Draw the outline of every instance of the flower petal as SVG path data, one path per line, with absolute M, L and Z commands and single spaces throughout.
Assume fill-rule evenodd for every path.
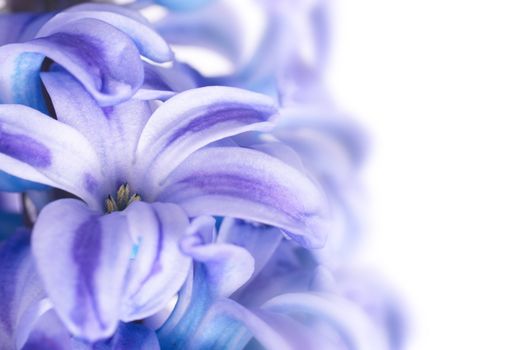
M 0 105 L 0 170 L 25 179 L 57 187 L 74 194 L 82 198 L 95 207 L 102 204 L 98 203 L 101 178 L 100 166 L 98 157 L 88 141 L 77 131 L 71 127 L 52 119 L 33 109 L 19 105 Z
M 388 349 L 387 342 L 387 337 L 383 330 L 375 325 L 364 312 L 359 305 L 356 305 L 345 299 L 330 294 L 322 293 L 290 293 L 278 296 L 268 301 L 263 307 L 264 310 L 286 314 L 290 315 L 295 314 L 302 314 L 309 315 L 326 322 L 336 329 L 348 349 L 383 350 Z
M 3 13 L 0 17 L 0 45 L 4 45 L 10 43 L 21 42 L 29 40 L 33 38 L 40 28 L 53 14 L 16 13 Z
M 65 24 L 54 32 L 48 33 L 48 36 L 37 38 L 28 42 L 11 44 L 0 47 L 1 66 L 0 75 L 0 100 L 4 103 L 18 103 L 28 105 L 46 111 L 41 89 L 39 74 L 44 57 L 48 57 L 75 76 L 101 105 L 111 105 L 128 99 L 136 92 L 143 82 L 144 77 L 143 66 L 139 51 L 129 37 L 111 25 L 95 19 L 86 18 Z
M 122 311 L 123 315 L 121 319 L 125 321 L 131 321 L 146 318 L 161 310 L 177 293 L 186 279 L 190 268 L 191 261 L 189 257 L 181 252 L 178 247 L 178 242 L 186 230 L 189 224 L 187 216 L 177 205 L 168 203 L 159 203 L 149 204 L 142 202 L 135 202 L 124 213 L 127 218 L 131 235 L 137 249 L 137 253 L 133 258 L 129 268 L 125 299 Z
M 254 270 L 254 260 L 247 250 L 232 244 L 205 242 L 204 235 L 214 228 L 214 219 L 207 217 L 200 217 L 192 222 L 188 230 L 189 236 L 180 242 L 181 250 L 195 260 L 203 264 L 207 283 L 210 291 L 213 296 L 228 296 L 240 287 L 251 277 Z
M 145 192 L 149 193 L 162 184 L 175 167 L 194 151 L 210 143 L 229 136 L 252 130 L 264 130 L 270 125 L 268 121 L 277 111 L 271 99 L 265 96 L 242 90 L 224 87 L 207 87 L 184 91 L 165 102 L 155 111 L 146 125 L 140 138 L 137 150 L 137 167 L 147 173 L 143 176 L 151 177 L 152 188 Z
M 28 190 L 42 190 L 47 188 L 46 186 L 41 184 L 25 180 L 11 175 L 0 170 L 0 191 L 5 192 L 22 192 Z
M 238 18 L 239 16 L 234 12 L 232 7 L 223 2 L 216 2 L 197 11 L 171 11 L 162 18 L 154 23 L 155 30 L 163 36 L 170 44 L 196 46 L 207 48 L 211 50 L 216 51 L 223 55 L 235 65 L 239 64 L 242 52 L 244 42 L 241 27 Z M 195 3 L 209 0 L 189 1 L 183 1 L 186 3 Z
M 270 326 L 254 313 L 230 299 L 220 299 L 211 306 L 205 316 L 201 321 L 197 330 L 191 335 L 189 348 L 194 349 L 206 349 L 210 348 L 219 349 L 243 349 L 253 336 L 262 346 L 262 348 L 276 350 L 292 349 L 290 345 L 279 335 L 277 331 Z
M 89 347 L 73 350 L 89 350 L 93 349 L 98 350 L 160 350 L 159 343 L 154 331 L 140 324 L 134 323 L 121 323 L 113 337 L 109 340 L 96 343 L 93 348 Z
M 100 155 L 104 176 L 104 183 L 109 184 L 105 194 L 111 193 L 123 183 L 131 181 L 130 175 L 134 173 L 133 168 L 134 151 L 140 134 L 151 113 L 148 103 L 136 100 L 131 100 L 114 106 L 102 108 L 97 103 L 87 92 L 77 80 L 63 69 L 59 67 L 53 67 L 51 72 L 42 73 L 42 78 L 53 104 L 58 120 L 73 127 L 86 137 Z
M 255 263 L 255 269 L 253 273 L 254 278 L 258 273 L 265 265 L 276 250 L 282 238 L 282 234 L 280 230 L 274 227 L 260 224 L 245 222 L 247 221 L 231 218 L 225 218 L 221 224 L 217 242 L 233 244 L 241 247 L 247 250 L 253 256 Z
M 168 200 L 180 204 L 190 216 L 207 215 L 228 216 L 262 223 L 281 228 L 290 236 L 307 247 L 320 247 L 324 242 L 326 233 L 323 228 L 327 205 L 322 193 L 314 183 L 298 170 L 273 157 L 258 151 L 235 147 L 209 147 L 196 152 L 177 168 L 169 180 L 170 184 L 166 191 L 159 196 L 159 200 Z
M 9 348 L 16 348 L 17 338 L 29 332 L 29 325 L 22 321 L 25 313 L 30 314 L 30 310 L 41 301 L 45 297 L 45 293 L 41 284 L 31 255 L 30 244 L 30 232 L 25 230 L 20 230 L 14 234 L 0 245 L 0 344 Z M 32 321 L 32 317 L 26 317 L 26 321 Z
M 72 334 L 90 341 L 95 341 L 112 335 L 118 324 L 122 294 L 132 248 L 132 241 L 128 233 L 128 227 L 126 217 L 119 212 L 102 216 L 90 210 L 80 201 L 72 199 L 66 199 L 52 202 L 42 210 L 34 228 L 32 246 L 38 269 L 43 280 L 47 292 L 61 319 Z
M 157 33 L 151 28 L 146 19 L 137 12 L 117 6 L 108 4 L 81 4 L 68 9 L 56 15 L 41 28 L 38 34 L 39 37 L 44 37 L 50 34 L 61 30 L 64 24 L 82 19 L 89 18 L 105 22 L 115 27 L 127 35 L 133 40 L 141 55 L 153 61 L 160 63 L 171 61 L 174 57 L 173 53 L 166 41 Z
M 39 318 L 32 330 L 27 341 L 22 348 L 22 350 L 37 350 L 42 349 L 65 350 L 73 350 L 71 343 L 71 337 L 62 323 L 54 310 L 49 310 L 40 317 Z
M 199 9 L 204 6 L 216 0 L 155 0 L 157 3 L 165 6 L 172 10 L 180 11 L 181 10 L 194 10 Z

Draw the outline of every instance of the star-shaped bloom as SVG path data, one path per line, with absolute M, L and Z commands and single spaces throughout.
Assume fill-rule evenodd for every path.
M 176 293 L 185 281 L 191 264 L 190 258 L 178 250 L 178 243 L 188 226 L 190 218 L 202 215 L 228 216 L 279 227 L 290 237 L 308 247 L 322 246 L 324 239 L 325 199 L 316 184 L 299 170 L 277 158 L 257 150 L 233 146 L 219 141 L 246 131 L 267 131 L 277 110 L 271 99 L 259 94 L 233 88 L 209 87 L 184 91 L 153 110 L 152 103 L 135 100 L 109 107 L 101 107 L 76 79 L 56 65 L 42 77 L 59 120 L 54 120 L 33 109 L 19 105 L 0 105 L 0 169 L 13 175 L 62 189 L 80 198 L 54 201 L 42 210 L 34 228 L 32 242 L 34 256 L 46 290 L 60 318 L 72 334 L 93 341 L 110 336 L 115 331 L 119 320 L 131 321 L 145 318 L 160 310 Z

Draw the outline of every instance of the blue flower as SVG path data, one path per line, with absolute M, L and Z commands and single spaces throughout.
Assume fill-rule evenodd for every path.
M 293 167 L 263 152 L 239 147 L 205 146 L 246 131 L 267 130 L 277 110 L 269 98 L 251 92 L 225 87 L 211 87 L 189 90 L 175 96 L 152 111 L 151 104 L 136 100 L 109 107 L 100 107 L 76 79 L 56 65 L 42 77 L 59 120 L 48 118 L 36 110 L 18 105 L 0 105 L 0 168 L 8 173 L 65 190 L 81 198 L 54 201 L 42 210 L 34 227 L 32 245 L 36 263 L 47 292 L 60 318 L 73 335 L 93 341 L 113 335 L 119 320 L 128 321 L 142 319 L 159 311 L 181 287 L 188 273 L 191 260 L 176 248 L 189 223 L 188 217 L 203 215 L 230 216 L 277 226 L 303 245 L 313 247 L 323 244 L 325 233 L 322 228 L 325 211 L 323 195 L 312 181 Z

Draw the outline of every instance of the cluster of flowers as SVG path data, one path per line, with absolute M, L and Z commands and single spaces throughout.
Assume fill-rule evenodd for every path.
M 364 156 L 364 139 L 359 129 L 333 107 L 321 82 L 328 41 L 327 1 L 253 1 L 267 23 L 254 51 L 245 58 L 238 11 L 225 1 L 163 1 L 126 4 L 82 4 L 69 7 L 67 1 L 11 1 L 21 7 L 46 3 L 43 9 L 63 11 L 31 13 L 4 13 L 0 19 L 0 307 L 0 349 L 358 349 L 385 350 L 400 349 L 403 333 L 401 315 L 390 292 L 351 267 L 349 258 L 358 234 L 358 168 Z M 211 77 L 174 58 L 175 45 L 199 46 L 222 54 L 232 62 L 232 73 Z M 151 21 L 142 16 L 152 6 L 163 9 L 162 16 Z M 314 55 L 305 55 L 302 46 L 307 40 Z

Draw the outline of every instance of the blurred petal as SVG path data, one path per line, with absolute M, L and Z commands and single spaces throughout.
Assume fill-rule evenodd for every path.
M 312 283 L 316 275 L 317 263 L 313 254 L 313 250 L 305 249 L 290 240 L 282 240 L 274 253 L 270 258 L 262 270 L 243 288 L 236 293 L 234 298 L 243 305 L 250 307 L 258 307 L 269 299 L 284 293 L 309 291 Z
M 0 170 L 0 191 L 11 192 L 20 192 L 28 190 L 42 190 L 48 187 L 44 185 L 39 183 L 38 183 L 25 180 L 11 175 Z
M 53 14 L 18 13 L 2 13 L 0 17 L 0 45 L 4 45 L 9 43 L 22 42 L 32 39 L 36 34 L 40 28 Z
M 153 114 L 144 129 L 139 142 L 137 150 L 138 167 L 147 172 L 146 176 L 151 177 L 155 188 L 162 184 L 175 167 L 194 151 L 214 141 L 250 130 L 263 130 L 269 126 L 268 121 L 277 111 L 271 99 L 265 96 L 233 88 L 219 87 L 207 87 L 185 91 L 170 99 L 159 107 Z
M 155 0 L 157 3 L 165 6 L 172 10 L 195 10 L 200 8 L 216 0 Z
M 267 302 L 262 309 L 290 315 L 302 314 L 311 316 L 327 323 L 336 330 L 345 343 L 346 349 L 377 350 L 384 350 L 388 349 L 386 336 L 383 331 L 372 322 L 359 306 L 353 304 L 347 300 L 336 296 L 327 294 L 297 293 L 290 293 L 275 297 Z
M 132 248 L 132 242 L 128 232 L 128 226 L 125 216 L 118 212 L 102 216 L 88 209 L 82 202 L 72 199 L 66 199 L 52 202 L 42 210 L 34 228 L 32 246 L 38 269 L 42 278 L 48 294 L 55 307 L 58 314 L 70 332 L 74 335 L 90 341 L 95 341 L 112 335 L 118 324 L 122 294 Z
M 204 238 L 205 234 L 214 228 L 214 219 L 202 217 L 193 221 L 188 230 L 189 236 L 181 241 L 181 248 L 184 253 L 190 256 L 196 261 L 202 263 L 204 267 L 204 271 L 210 292 L 214 296 L 228 296 L 240 287 L 251 277 L 254 270 L 254 260 L 250 254 L 245 249 L 231 244 L 219 243 L 206 243 Z
M 101 205 L 98 201 L 99 184 L 101 177 L 99 159 L 89 142 L 77 131 L 71 127 L 50 118 L 33 109 L 19 105 L 0 105 L 0 169 L 11 174 L 29 180 L 57 187 L 79 196 L 94 206 Z
M 187 216 L 177 205 L 166 203 L 159 203 L 149 204 L 142 202 L 135 202 L 124 213 L 128 221 L 131 236 L 138 251 L 131 261 L 126 288 L 126 296 L 124 300 L 122 320 L 127 321 L 142 319 L 152 315 L 166 306 L 179 290 L 186 279 L 189 271 L 191 262 L 190 258 L 181 252 L 178 247 L 178 241 L 184 235 L 189 223 Z
M 284 229 L 287 234 L 302 244 L 309 247 L 320 247 L 324 242 L 326 233 L 323 228 L 327 208 L 323 195 L 316 185 L 302 173 L 281 161 L 262 152 L 236 147 L 210 147 L 196 152 L 177 168 L 169 180 L 171 184 L 166 191 L 159 196 L 160 201 L 166 199 L 180 204 L 190 216 L 207 215 L 228 216 L 262 223 Z
M 58 64 L 62 66 L 78 79 L 95 99 L 102 105 L 110 105 L 120 102 L 129 98 L 136 92 L 143 82 L 144 77 L 142 60 L 136 47 L 129 37 L 111 25 L 95 19 L 85 18 L 62 25 L 54 32 L 50 31 L 46 37 L 41 37 L 24 43 L 10 44 L 0 47 L 1 66 L 0 75 L 0 98 L 3 103 L 18 103 L 28 105 L 43 110 L 44 106 L 39 75 L 44 58 L 48 57 Z
M 153 61 L 161 63 L 171 61 L 174 56 L 169 46 L 165 40 L 148 25 L 147 21 L 138 13 L 122 7 L 108 4 L 80 4 L 56 15 L 43 26 L 37 36 L 44 37 L 52 33 L 59 32 L 65 24 L 79 20 L 89 18 L 105 22 L 113 26 L 129 36 L 133 40 L 141 55 Z
M 133 173 L 133 165 L 134 153 L 139 136 L 150 115 L 151 111 L 147 103 L 135 100 L 131 100 L 114 106 L 102 108 L 96 102 L 86 91 L 78 81 L 60 67 L 54 67 L 52 72 L 42 73 L 42 78 L 53 104 L 58 120 L 73 127 L 86 137 L 101 157 L 102 167 L 104 174 L 104 183 L 108 184 L 104 194 L 111 193 L 123 183 L 131 181 L 128 175 Z
M 30 232 L 25 230 L 20 230 L 0 245 L 0 344 L 10 349 L 16 347 L 17 338 L 29 333 L 31 323 L 37 315 L 32 311 L 37 307 L 39 302 L 45 297 L 45 293 L 41 284 L 31 256 L 30 243 Z
M 211 50 L 216 51 L 223 55 L 234 64 L 238 64 L 242 54 L 243 34 L 239 21 L 232 8 L 223 2 L 216 2 L 196 11 L 171 11 L 162 18 L 154 23 L 155 30 L 162 35 L 170 44 L 196 46 L 207 48 Z M 187 1 L 183 2 L 192 4 L 199 2 L 193 0 Z M 205 1 L 209 2 L 209 0 L 198 0 Z
M 259 224 L 244 222 L 246 221 L 230 218 L 225 218 L 221 224 L 217 242 L 220 243 L 229 243 L 246 249 L 254 259 L 255 263 L 255 269 L 252 276 L 256 276 L 265 265 L 276 250 L 282 238 L 282 234 L 280 230 L 274 227 Z

